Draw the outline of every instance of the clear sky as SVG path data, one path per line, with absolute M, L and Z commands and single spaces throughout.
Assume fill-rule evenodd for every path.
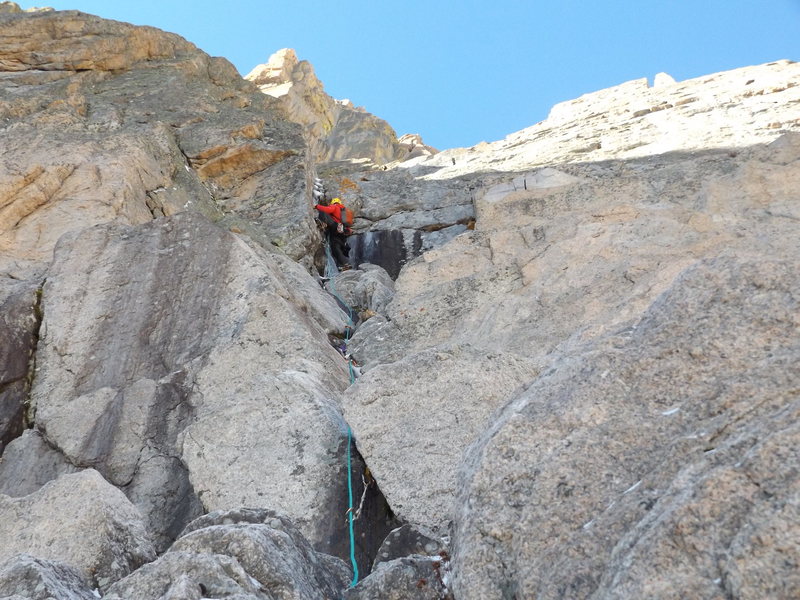
M 228 57 L 243 76 L 281 47 L 293 47 L 301 60 L 310 60 L 330 96 L 349 99 L 389 122 L 398 133 L 420 133 L 427 143 L 442 149 L 493 141 L 545 119 L 553 104 L 620 83 L 664 71 L 679 80 L 784 58 L 800 61 L 800 0 L 405 0 L 398 2 L 350 0 L 335 1 L 271 0 L 118 0 L 45 0 L 39 4 L 62 10 L 75 9 L 112 19 L 156 27 L 182 35 L 211 55 Z M 33 4 L 15 0 L 25 8 Z

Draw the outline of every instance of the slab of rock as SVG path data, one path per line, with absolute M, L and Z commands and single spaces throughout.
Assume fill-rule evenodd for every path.
M 155 557 L 154 546 L 138 511 L 122 493 L 103 479 L 96 471 L 89 469 L 77 473 L 64 475 L 32 494 L 21 498 L 11 498 L 0 494 L 0 537 L 5 541 L 0 548 L 0 560 L 5 560 L 23 552 L 41 559 L 61 561 L 79 569 L 84 578 L 103 589 Z
M 95 600 L 97 597 L 81 572 L 66 563 L 44 560 L 25 554 L 20 554 L 10 558 L 0 565 L 0 598 L 21 598 L 29 600 L 49 600 L 55 598 L 59 600 Z
M 41 291 L 38 283 L 30 282 L 21 282 L 0 278 L 0 399 L 0 456 L 11 441 L 22 434 L 25 424 L 25 413 L 29 389 L 29 375 L 38 339 L 38 333 L 40 322 L 39 303 Z
M 489 424 L 491 415 L 519 388 L 537 375 L 537 368 L 524 358 L 515 355 L 485 352 L 468 346 L 433 349 L 410 356 L 390 365 L 375 367 L 361 377 L 346 393 L 344 403 L 345 416 L 353 431 L 360 451 L 392 509 L 402 520 L 428 527 L 438 534 L 445 533 L 452 515 L 457 471 L 465 450 Z
M 315 551 L 290 520 L 274 512 L 261 509 L 238 509 L 213 512 L 189 524 L 185 531 L 165 555 L 114 585 L 105 597 L 116 599 L 156 600 L 162 598 L 236 597 L 258 600 L 278 597 L 296 600 L 337 597 L 350 579 L 349 569 L 343 561 Z
M 791 382 L 799 379 L 800 262 L 792 261 L 713 259 L 687 270 L 636 324 L 555 362 L 549 371 L 511 403 L 471 449 L 462 469 L 454 543 L 455 595 L 561 598 L 700 597 L 792 597 L 798 593 L 798 461 L 800 400 Z

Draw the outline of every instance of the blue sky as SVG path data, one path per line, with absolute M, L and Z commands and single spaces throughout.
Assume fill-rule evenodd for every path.
M 405 0 L 400 2 L 269 0 L 190 1 L 180 0 L 147 0 L 112 2 L 105 0 L 42 1 L 58 10 L 75 9 L 113 19 L 152 26 L 180 34 L 211 55 L 227 57 L 244 75 L 282 47 L 293 47 L 301 58 L 311 62 L 330 96 L 349 99 L 387 121 L 400 133 L 421 133 L 426 142 L 441 149 L 492 141 L 545 119 L 552 104 L 627 81 L 664 71 L 679 80 L 784 58 L 800 61 L 800 0 L 503 0 L 481 1 Z

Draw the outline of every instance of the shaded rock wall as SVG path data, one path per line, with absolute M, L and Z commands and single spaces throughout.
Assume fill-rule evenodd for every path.
M 9 442 L 21 434 L 26 424 L 26 412 L 41 319 L 40 308 L 41 288 L 34 282 L 20 282 L 4 278 L 0 282 L 0 339 L 4 340 L 0 348 L 0 453 Z

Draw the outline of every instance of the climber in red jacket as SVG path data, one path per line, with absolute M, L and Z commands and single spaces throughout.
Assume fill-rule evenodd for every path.
M 332 200 L 330 205 L 316 204 L 314 208 L 321 213 L 321 221 L 325 224 L 332 255 L 340 271 L 351 269 L 348 259 L 348 255 L 350 248 L 345 237 L 350 233 L 350 228 L 344 223 L 346 211 L 341 199 L 337 197 Z

